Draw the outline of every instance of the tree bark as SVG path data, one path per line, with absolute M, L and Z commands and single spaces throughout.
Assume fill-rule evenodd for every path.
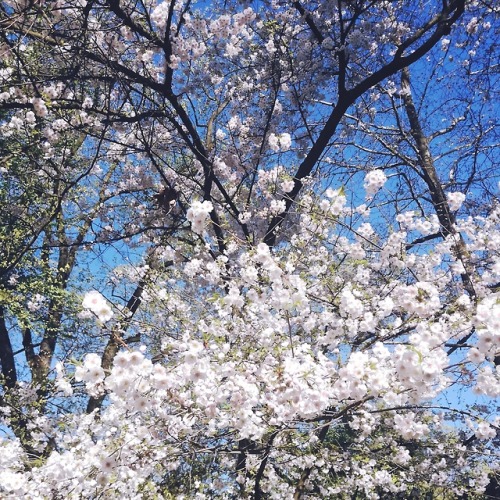
M 457 238 L 454 246 L 455 256 L 462 263 L 465 270 L 461 275 L 464 287 L 471 299 L 476 299 L 472 278 L 472 268 L 469 263 L 469 255 L 463 237 L 457 230 L 455 226 L 456 219 L 451 210 L 436 169 L 430 149 L 428 140 L 423 131 L 411 92 L 409 68 L 405 67 L 402 71 L 401 77 L 402 87 L 402 95 L 404 106 L 411 128 L 410 133 L 417 147 L 420 172 L 429 190 L 433 206 L 441 226 L 442 237 L 453 235 Z

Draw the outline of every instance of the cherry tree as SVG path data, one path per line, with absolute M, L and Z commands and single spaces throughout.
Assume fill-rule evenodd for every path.
M 498 285 L 500 281 L 498 185 L 492 177 L 497 132 L 490 102 L 494 86 L 479 98 L 466 90 L 476 82 L 495 82 L 493 31 L 498 27 L 495 7 L 481 2 L 343 1 L 95 1 L 30 2 L 7 0 L 0 10 L 0 105 L 3 136 L 1 182 L 6 228 L 2 233 L 0 343 L 2 370 L 2 494 L 33 498 L 389 498 L 437 494 L 449 498 L 495 491 L 498 421 L 493 401 L 500 394 Z M 451 66 L 458 90 L 450 97 L 439 85 Z M 432 104 L 437 97 L 454 116 L 441 126 Z M 31 331 L 34 324 L 42 325 L 39 345 Z M 456 148 L 440 138 L 453 136 Z

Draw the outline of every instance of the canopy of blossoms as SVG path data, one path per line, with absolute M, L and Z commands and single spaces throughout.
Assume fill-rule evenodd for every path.
M 498 77 L 494 33 L 498 28 L 498 7 L 475 1 L 321 1 L 59 0 L 55 2 L 7 0 L 0 2 L 0 367 L 0 496 L 7 498 L 167 498 L 419 498 L 432 493 L 442 498 L 498 494 L 498 398 L 500 394 L 500 214 L 497 163 L 498 114 L 492 101 Z

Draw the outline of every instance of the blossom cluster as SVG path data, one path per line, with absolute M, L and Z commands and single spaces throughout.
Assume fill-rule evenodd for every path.
M 365 176 L 363 186 L 366 192 L 367 198 L 371 198 L 383 187 L 387 180 L 387 176 L 385 174 L 382 170 L 370 170 Z
M 95 314 L 100 321 L 104 323 L 110 320 L 113 316 L 113 312 L 110 306 L 104 297 L 97 291 L 94 290 L 86 293 L 82 302 L 83 308 Z
M 192 223 L 191 224 L 192 231 L 198 234 L 202 234 L 205 228 L 206 220 L 213 208 L 212 202 L 206 201 L 201 202 L 199 201 L 194 201 L 188 210 L 186 216 L 187 220 Z

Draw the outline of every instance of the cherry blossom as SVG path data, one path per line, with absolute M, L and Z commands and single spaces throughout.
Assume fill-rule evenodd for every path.
M 83 309 L 88 309 L 94 313 L 98 318 L 98 319 L 104 323 L 108 321 L 113 317 L 113 313 L 110 306 L 106 301 L 104 297 L 98 292 L 94 290 L 86 293 L 84 298 L 82 302 Z
M 493 55 L 496 10 L 486 2 L 432 1 L 419 10 L 405 2 L 333 2 L 264 0 L 250 6 L 237 1 L 191 2 L 182 0 L 29 2 L 2 1 L 0 55 L 0 195 L 4 209 L 0 217 L 0 424 L 0 495 L 9 498 L 342 498 L 354 495 L 369 498 L 484 495 L 498 486 L 498 429 L 495 402 L 500 393 L 500 215 L 495 157 L 497 141 Z

